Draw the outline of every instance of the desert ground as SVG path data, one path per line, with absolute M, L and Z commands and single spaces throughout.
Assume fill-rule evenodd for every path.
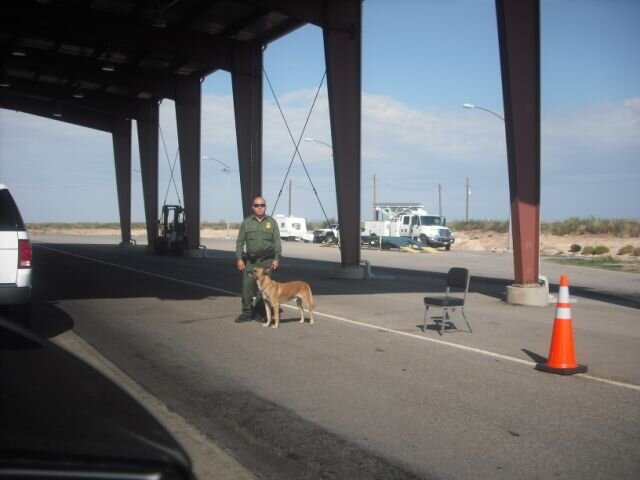
M 568 254 L 571 244 L 577 244 L 582 247 L 604 245 L 611 251 L 607 254 L 618 258 L 617 252 L 626 245 L 631 245 L 637 248 L 640 247 L 640 238 L 636 237 L 629 238 L 600 235 L 568 235 L 562 236 L 547 234 L 540 234 L 540 251 L 542 255 L 548 256 L 562 254 Z M 453 248 L 457 250 L 472 251 L 485 251 L 500 252 L 506 250 L 508 245 L 508 234 L 476 230 L 477 231 L 455 231 L 456 241 Z M 94 235 L 120 235 L 119 230 L 102 228 L 88 229 L 74 228 L 54 229 L 50 228 L 44 229 L 37 227 L 30 228 L 31 235 L 48 234 Z M 200 237 L 207 238 L 224 238 L 227 230 L 203 229 Z M 132 229 L 132 236 L 145 236 L 145 231 L 140 229 Z M 238 230 L 232 229 L 230 233 L 231 238 L 236 238 Z M 619 257 L 629 259 L 629 255 Z

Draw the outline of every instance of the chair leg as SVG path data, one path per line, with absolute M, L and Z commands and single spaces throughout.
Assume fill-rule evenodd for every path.
M 428 313 L 429 309 L 429 305 L 427 305 L 425 309 L 424 319 L 423 324 L 423 332 L 426 332 L 426 326 Z
M 444 307 L 443 309 L 441 322 L 441 326 L 440 335 L 442 336 L 444 334 L 445 324 L 449 319 L 448 308 Z
M 468 321 L 464 312 L 464 307 L 461 307 L 461 312 L 466 323 L 467 323 L 469 330 L 470 333 L 472 333 L 472 329 Z

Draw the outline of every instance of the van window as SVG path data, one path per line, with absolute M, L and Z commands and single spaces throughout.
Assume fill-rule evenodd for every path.
M 0 189 L 0 231 L 6 231 L 25 230 L 24 224 L 16 205 L 8 189 Z

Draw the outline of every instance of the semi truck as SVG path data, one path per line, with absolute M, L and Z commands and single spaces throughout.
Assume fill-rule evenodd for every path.
M 364 222 L 364 234 L 369 235 L 371 242 L 377 237 L 408 237 L 421 242 L 424 246 L 437 247 L 443 247 L 449 251 L 455 240 L 454 235 L 446 225 L 446 218 L 438 215 L 430 215 L 423 205 L 418 203 L 375 203 L 376 220 Z

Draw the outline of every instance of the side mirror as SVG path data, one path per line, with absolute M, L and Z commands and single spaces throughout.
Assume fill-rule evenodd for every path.
M 442 217 L 442 222 L 443 226 L 446 226 L 446 217 Z

